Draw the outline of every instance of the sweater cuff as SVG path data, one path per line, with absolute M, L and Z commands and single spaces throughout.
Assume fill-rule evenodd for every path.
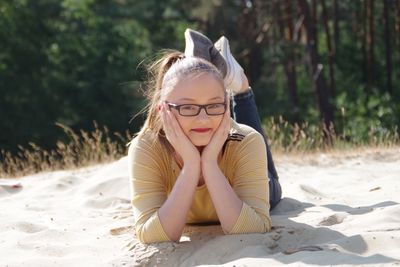
M 266 225 L 264 221 L 262 221 L 260 217 L 255 212 L 252 208 L 243 201 L 243 203 L 241 211 L 239 216 L 235 224 L 229 232 L 225 232 L 225 234 L 233 234 L 254 233 L 264 233 L 268 231 L 270 227 Z M 267 223 L 270 224 L 270 222 Z
M 164 230 L 157 212 L 155 212 L 146 222 L 145 224 L 140 227 L 136 229 L 136 232 L 137 236 L 142 243 L 166 242 L 171 241 L 170 239 Z
M 239 227 L 240 229 L 243 222 L 244 218 L 246 215 L 247 214 L 246 209 L 245 202 L 243 202 L 242 206 L 241 211 L 234 225 L 230 231 L 224 231 L 225 234 L 233 234 L 238 233 Z

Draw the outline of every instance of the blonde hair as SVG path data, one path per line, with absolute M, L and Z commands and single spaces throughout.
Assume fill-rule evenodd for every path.
M 149 130 L 153 133 L 155 138 L 158 138 L 163 145 L 169 150 L 171 151 L 172 147 L 167 140 L 162 127 L 162 123 L 158 109 L 158 105 L 179 82 L 195 75 L 199 75 L 204 73 L 211 74 L 215 79 L 221 83 L 222 87 L 226 93 L 226 90 L 224 86 L 222 74 L 220 72 L 213 64 L 201 58 L 195 57 L 185 57 L 183 53 L 175 50 L 166 50 L 158 60 L 157 60 L 148 67 L 149 78 L 147 84 L 147 93 L 146 95 L 149 101 L 144 111 L 147 113 L 147 117 L 143 126 L 138 134 L 144 133 Z

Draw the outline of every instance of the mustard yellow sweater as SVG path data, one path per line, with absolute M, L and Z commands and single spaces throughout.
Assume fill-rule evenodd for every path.
M 222 157 L 218 164 L 223 173 L 238 196 L 243 202 L 241 212 L 233 228 L 224 234 L 251 233 L 263 233 L 269 231 L 271 227 L 271 220 L 269 214 L 269 185 L 267 175 L 266 146 L 262 137 L 256 130 L 243 124 L 239 124 L 232 120 L 230 134 L 225 144 Z M 158 140 L 153 138 L 152 133 L 148 131 L 135 136 L 130 145 L 128 155 L 132 197 L 131 201 L 135 218 L 135 226 L 137 238 L 144 243 L 170 241 L 162 226 L 158 216 L 158 210 L 166 200 L 172 189 L 180 172 L 180 167 Z M 192 204 L 187 216 L 187 223 L 220 222 L 205 183 L 196 189 Z

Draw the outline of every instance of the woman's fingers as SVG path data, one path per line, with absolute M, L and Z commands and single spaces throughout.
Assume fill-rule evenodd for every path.
M 218 155 L 222 149 L 223 145 L 228 137 L 229 132 L 230 128 L 230 115 L 227 111 L 224 115 L 218 128 L 214 134 L 210 142 L 203 151 L 202 156 L 203 159 L 209 159 L 216 160 L 218 159 Z
M 175 134 L 171 125 L 172 124 L 171 119 L 168 113 L 170 113 L 169 112 L 165 106 L 165 104 L 163 104 L 162 109 L 162 118 L 163 128 L 167 138 L 170 142 L 173 142 L 175 138 Z
M 230 112 L 229 108 L 226 115 L 226 122 L 227 134 L 229 134 L 231 126 L 231 121 Z
M 175 116 L 169 109 L 165 102 L 164 104 L 163 102 L 163 124 L 164 130 L 170 143 L 174 146 L 175 145 L 182 141 L 186 137 L 183 132 Z
M 230 117 L 229 110 L 227 110 L 222 119 L 221 124 L 218 130 L 220 134 L 224 137 L 226 137 L 228 134 L 230 130 Z
M 178 131 L 180 130 L 180 126 L 177 121 L 173 113 L 169 110 L 168 109 L 167 113 L 170 124 L 169 127 L 171 128 L 175 135 L 177 135 Z
M 184 134 L 174 114 L 169 110 L 167 110 L 167 115 L 169 123 L 168 127 L 170 128 L 171 132 L 174 136 L 175 138 L 179 138 L 183 136 L 181 135 L 185 135 Z
M 200 157 L 199 153 L 195 147 L 184 133 L 178 121 L 173 112 L 171 112 L 165 103 L 163 103 L 162 110 L 162 120 L 163 126 L 167 139 L 172 146 L 176 152 L 178 154 L 182 157 L 184 161 L 187 160 L 193 160 L 195 159 L 199 161 Z M 196 154 L 198 154 L 196 159 Z
M 228 112 L 228 110 L 223 116 L 222 120 L 220 124 L 211 141 L 213 141 L 214 145 L 216 145 L 216 147 L 223 144 L 227 138 L 230 130 L 230 116 Z

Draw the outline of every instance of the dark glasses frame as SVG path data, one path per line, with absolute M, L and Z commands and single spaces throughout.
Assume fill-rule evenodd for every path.
M 176 109 L 181 116 L 190 117 L 199 115 L 202 109 L 204 109 L 207 115 L 212 116 L 217 116 L 225 114 L 225 113 L 227 109 L 227 104 L 226 99 L 224 102 L 220 103 L 215 103 L 203 105 L 193 104 L 183 104 L 179 105 L 165 101 L 166 104 L 171 108 L 172 108 Z M 219 104 L 223 104 L 224 108 L 224 110 L 222 113 L 214 114 L 209 114 L 207 110 L 207 107 L 214 105 L 217 105 L 216 104 L 221 105 Z M 199 108 L 197 113 L 192 115 L 182 114 L 181 111 L 181 107 L 183 107 L 184 106 L 194 106 L 199 107 Z

